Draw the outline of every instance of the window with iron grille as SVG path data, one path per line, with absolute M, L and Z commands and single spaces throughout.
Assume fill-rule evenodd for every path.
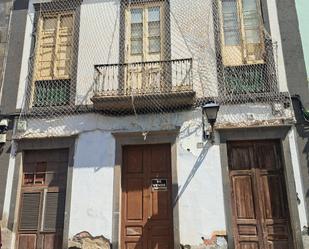
M 71 12 L 57 12 L 53 14 L 49 13 L 47 14 L 41 13 L 37 24 L 38 26 L 38 33 L 35 54 L 34 81 L 34 89 L 33 106 L 37 107 L 52 106 L 60 106 L 67 105 L 70 100 L 70 94 L 72 59 L 74 24 L 74 14 Z

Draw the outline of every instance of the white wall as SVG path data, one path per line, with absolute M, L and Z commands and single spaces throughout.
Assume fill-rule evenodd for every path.
M 201 142 L 202 132 L 200 125 L 200 119 L 190 120 L 183 123 L 180 134 L 177 149 L 177 170 L 179 185 L 179 212 L 180 240 L 182 244 L 198 245 L 202 243 L 201 237 L 209 238 L 214 231 L 226 230 L 222 179 L 221 170 L 220 153 L 218 144 L 212 145 L 208 143 L 204 145 L 204 148 L 198 149 L 196 143 Z
M 279 87 L 280 91 L 284 92 L 288 92 L 288 88 L 284 60 L 282 46 L 280 30 L 278 17 L 277 10 L 276 0 L 269 0 L 267 2 L 269 17 L 271 33 L 272 40 L 277 44 L 277 53 L 278 51 L 277 58 L 275 53 L 275 59 L 277 63 L 278 67 Z
M 94 235 L 103 235 L 108 238 L 111 238 L 112 224 L 113 177 L 115 145 L 111 134 L 99 131 L 81 133 L 76 142 L 76 149 L 74 159 L 71 206 L 69 236 L 72 237 L 76 234 L 82 231 L 87 231 Z
M 169 128 L 181 127 L 177 145 L 177 172 L 179 187 L 179 193 L 177 198 L 179 203 L 180 227 L 181 243 L 186 244 L 198 245 L 202 242 L 201 237 L 209 237 L 214 230 L 225 230 L 225 220 L 219 147 L 218 145 L 209 146 L 205 145 L 205 149 L 197 149 L 197 143 L 202 141 L 201 122 L 199 112 L 188 112 L 186 113 L 172 114 L 159 122 L 160 118 L 155 115 L 142 118 L 142 122 L 138 126 L 133 117 L 123 118 L 122 122 L 114 122 L 115 118 L 106 118 L 94 115 L 88 115 L 89 126 L 82 125 L 77 128 L 79 132 L 74 159 L 72 194 L 69 234 L 70 238 L 80 231 L 89 231 L 94 237 L 102 234 L 111 240 L 112 224 L 113 176 L 115 153 L 115 142 L 110 129 L 121 131 L 133 131 L 140 130 L 141 125 L 146 130 L 158 130 L 167 128 L 166 123 L 173 124 Z M 79 122 L 75 119 L 77 127 Z
M 298 150 L 297 139 L 297 132 L 295 127 L 293 127 L 290 132 L 288 136 L 289 136 L 290 147 L 292 163 L 296 188 L 296 192 L 297 192 L 300 203 L 298 204 L 298 208 L 300 223 L 301 229 L 308 226 L 307 215 L 306 217 L 305 197 L 306 193 L 304 193 L 302 185 L 301 168 L 300 170 L 301 165 L 299 162 L 298 154 L 299 156 L 300 154 Z
M 120 1 L 118 0 L 84 0 L 81 6 L 80 27 L 78 58 L 76 100 L 77 104 L 91 104 L 90 98 L 93 96 L 94 72 L 94 65 L 101 64 L 110 64 L 119 63 L 119 43 Z

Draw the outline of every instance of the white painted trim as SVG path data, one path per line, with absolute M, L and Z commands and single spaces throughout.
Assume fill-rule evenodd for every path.
M 11 150 L 10 157 L 6 182 L 5 192 L 5 196 L 3 208 L 3 217 L 5 217 L 5 224 L 2 224 L 6 226 L 8 225 L 8 218 L 10 210 L 12 193 L 14 176 L 15 168 L 15 156 L 16 146 L 15 142 L 12 142 L 11 145 Z
M 302 186 L 302 179 L 300 169 L 301 165 L 299 162 L 299 157 L 298 159 L 299 152 L 295 134 L 295 127 L 292 127 L 292 128 L 288 136 L 289 136 L 291 156 L 293 168 L 296 187 L 296 191 L 298 195 L 299 201 L 300 199 L 300 204 L 298 205 L 298 209 L 300 221 L 301 229 L 305 226 L 308 226 L 307 215 L 306 217 L 305 201 L 305 197 Z

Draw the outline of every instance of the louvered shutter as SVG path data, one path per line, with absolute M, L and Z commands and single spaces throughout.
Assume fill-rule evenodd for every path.
M 37 230 L 40 213 L 40 205 L 41 193 L 24 193 L 22 196 L 22 202 L 21 217 L 19 230 Z
M 57 18 L 57 16 L 53 16 L 49 17 L 44 17 L 42 21 L 41 28 L 38 53 L 36 80 L 44 80 L 53 79 L 54 73 L 53 63 L 54 59 L 54 53 L 56 45 Z
M 65 197 L 65 193 L 52 192 L 48 192 L 46 195 L 45 209 L 44 216 L 44 231 L 55 231 L 63 228 L 64 218 Z

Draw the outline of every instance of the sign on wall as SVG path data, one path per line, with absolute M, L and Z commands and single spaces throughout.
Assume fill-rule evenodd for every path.
M 152 190 L 161 191 L 167 191 L 167 179 L 152 179 Z

